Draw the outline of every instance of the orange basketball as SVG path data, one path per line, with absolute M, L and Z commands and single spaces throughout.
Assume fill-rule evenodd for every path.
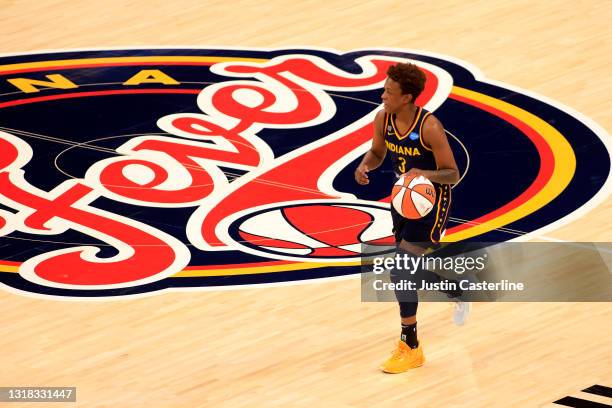
M 391 202 L 396 211 L 405 218 L 412 219 L 418 219 L 427 215 L 432 209 L 436 200 L 436 193 L 433 184 L 425 176 L 406 175 L 402 175 L 395 183 L 392 190 L 391 198 Z

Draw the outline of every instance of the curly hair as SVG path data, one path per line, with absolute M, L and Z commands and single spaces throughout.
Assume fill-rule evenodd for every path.
M 411 94 L 413 98 L 412 103 L 416 100 L 423 90 L 425 85 L 426 77 L 423 71 L 414 64 L 408 63 L 399 63 L 389 67 L 387 71 L 387 76 L 394 81 L 399 83 L 403 94 Z

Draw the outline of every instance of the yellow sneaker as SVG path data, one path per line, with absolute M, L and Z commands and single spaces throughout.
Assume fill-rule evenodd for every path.
M 404 342 L 400 340 L 397 345 L 397 347 L 392 353 L 391 357 L 385 361 L 381 367 L 382 371 L 389 373 L 399 373 L 404 372 L 412 368 L 416 368 L 424 364 L 425 359 L 423 353 L 422 347 L 420 341 L 417 349 L 412 349 Z

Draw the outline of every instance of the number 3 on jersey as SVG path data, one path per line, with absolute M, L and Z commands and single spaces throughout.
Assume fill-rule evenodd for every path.
M 399 169 L 401 175 L 402 174 L 406 172 L 406 162 L 405 158 L 401 157 L 398 157 L 398 159 L 400 162 L 398 169 Z

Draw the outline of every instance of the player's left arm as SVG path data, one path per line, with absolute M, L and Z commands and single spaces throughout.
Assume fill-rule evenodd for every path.
M 452 151 L 449 144 L 445 131 L 440 121 L 431 114 L 426 119 L 422 129 L 422 136 L 424 144 L 431 149 L 434 155 L 437 167 L 437 170 L 429 170 L 411 169 L 408 173 L 418 173 L 423 175 L 433 182 L 444 184 L 454 184 L 458 182 L 460 178 L 460 174 Z

